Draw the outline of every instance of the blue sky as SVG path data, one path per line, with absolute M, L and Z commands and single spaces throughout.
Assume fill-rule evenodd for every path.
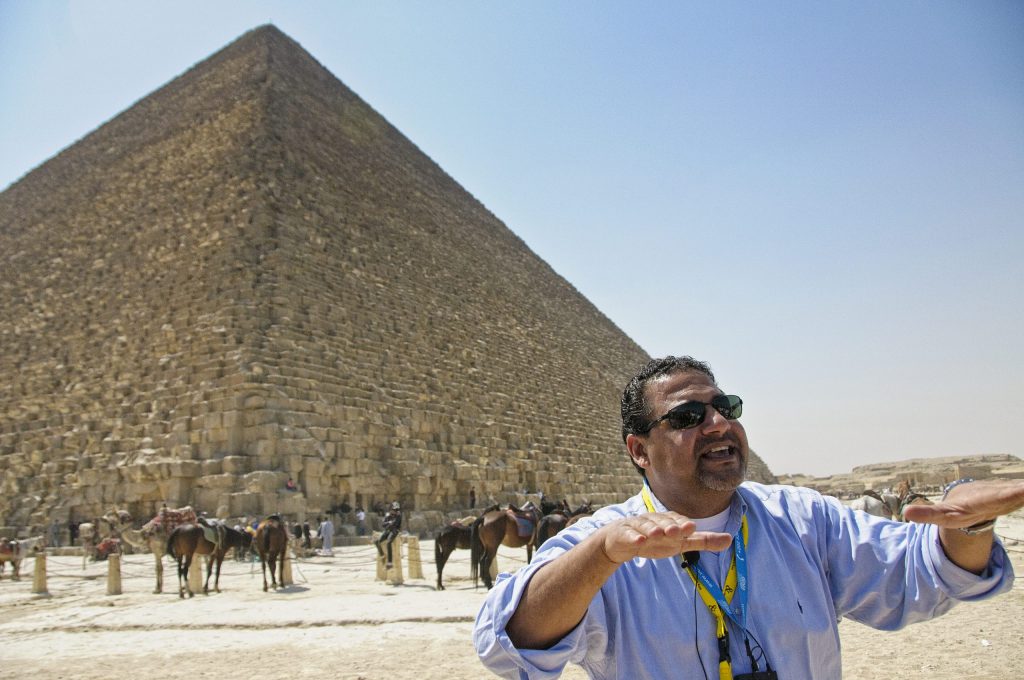
M 973 453 L 1021 453 L 1019 429 L 1024 416 L 1024 365 L 1019 356 L 1024 320 L 1024 6 L 1017 2 L 515 2 L 120 2 L 0 0 L 0 188 L 10 183 L 252 27 L 271 21 L 300 44 L 422 149 L 653 356 L 688 353 L 711 362 L 724 389 L 744 396 L 749 441 L 775 472 L 837 473 L 870 462 Z

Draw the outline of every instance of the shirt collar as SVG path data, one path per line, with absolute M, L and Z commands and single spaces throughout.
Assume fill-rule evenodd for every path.
M 729 518 L 726 524 L 725 532 L 735 535 L 739 531 L 741 524 L 741 518 L 747 511 L 747 503 L 741 492 L 742 486 L 737 488 L 733 495 L 729 509 Z M 653 506 L 657 512 L 668 512 L 667 508 L 654 493 L 645 479 L 644 482 L 647 487 Z M 641 499 L 641 507 L 643 507 L 643 503 Z

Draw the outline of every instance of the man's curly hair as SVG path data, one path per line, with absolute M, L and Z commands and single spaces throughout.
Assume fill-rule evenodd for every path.
M 624 443 L 629 434 L 642 434 L 646 432 L 650 415 L 650 407 L 645 398 L 645 389 L 648 382 L 654 378 L 678 372 L 693 371 L 705 374 L 712 382 L 716 383 L 714 375 L 708 364 L 688 356 L 677 357 L 668 356 L 663 358 L 652 359 L 635 374 L 626 386 L 621 397 L 620 408 L 622 423 L 622 435 Z M 634 467 L 643 472 L 634 462 Z

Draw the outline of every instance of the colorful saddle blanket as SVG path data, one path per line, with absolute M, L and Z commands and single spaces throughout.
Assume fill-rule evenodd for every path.
M 185 507 L 174 509 L 161 509 L 160 513 L 154 519 L 154 521 L 163 525 L 164 529 L 168 534 L 175 529 L 178 525 L 189 523 L 193 524 L 197 523 L 197 516 L 194 510 L 191 506 L 183 506 Z

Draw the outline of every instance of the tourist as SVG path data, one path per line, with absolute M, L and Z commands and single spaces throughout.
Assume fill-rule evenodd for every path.
M 402 520 L 402 515 L 400 505 L 398 501 L 394 501 L 383 519 L 383 530 L 381 534 L 375 542 L 379 556 L 384 556 L 381 544 L 386 543 L 387 548 L 386 563 L 386 567 L 389 568 L 393 565 L 392 552 L 392 544 L 398 535 L 401 528 Z
M 60 527 L 60 522 L 55 518 L 49 528 L 49 545 L 53 547 L 60 547 L 60 536 L 61 532 Z
M 623 438 L 631 461 L 641 474 L 640 493 L 621 504 L 606 507 L 548 540 L 529 565 L 514 575 L 501 574 L 478 615 L 474 637 L 478 653 L 489 669 L 507 678 L 556 678 L 567 662 L 579 663 L 593 678 L 721 678 L 751 679 L 840 678 L 842 669 L 837 623 L 844 616 L 887 631 L 940 615 L 960 601 L 980 600 L 1011 589 L 1013 569 L 1001 544 L 992 537 L 995 518 L 1024 506 L 1024 480 L 971 482 L 965 479 L 948 486 L 946 499 L 932 506 L 916 505 L 907 509 L 908 524 L 860 514 L 810 489 L 743 482 L 750 451 L 740 418 L 743 401 L 720 391 L 708 366 L 687 356 L 650 361 L 628 384 L 621 400 Z
M 357 506 L 355 516 L 357 524 L 357 536 L 364 536 L 367 534 L 366 515 L 365 511 L 361 506 Z
M 286 491 L 294 492 L 298 491 L 298 488 L 292 477 L 289 477 L 286 482 L 285 487 Z
M 318 534 L 322 541 L 321 554 L 328 555 L 332 555 L 333 544 L 334 526 L 332 521 L 328 515 L 319 525 L 318 530 Z

